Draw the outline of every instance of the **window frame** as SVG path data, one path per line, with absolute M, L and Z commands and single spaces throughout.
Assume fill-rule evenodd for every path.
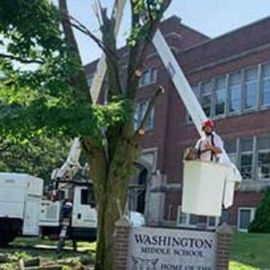
M 261 109 L 269 109 L 270 105 L 270 103 L 265 105 L 263 103 L 263 92 L 264 94 L 263 87 L 263 83 L 265 80 L 265 76 L 264 78 L 263 71 L 264 66 L 269 65 L 270 67 L 270 62 L 266 62 L 266 63 L 261 64 L 261 68 L 260 81 L 260 100 L 259 104 Z M 266 78 L 267 78 L 266 80 L 270 80 L 270 73 Z
M 214 119 L 222 119 L 242 115 L 252 112 L 257 111 L 261 111 L 265 110 L 270 109 L 270 103 L 263 106 L 263 83 L 265 79 L 270 79 L 270 75 L 265 77 L 263 75 L 263 70 L 264 66 L 270 65 L 270 61 L 266 61 L 268 62 L 263 62 L 256 65 L 248 66 L 242 68 L 238 70 L 232 72 L 219 75 L 208 80 L 202 81 L 197 82 L 200 91 L 199 96 L 196 95 L 201 105 L 203 108 L 202 99 L 205 96 L 210 96 L 211 103 L 210 110 L 210 117 Z M 211 93 L 203 93 L 202 85 L 208 81 L 212 81 L 216 82 L 217 79 L 224 76 L 225 76 L 226 80 L 226 98 L 225 113 L 223 114 L 216 115 L 216 100 L 215 91 L 216 87 L 214 83 L 214 85 Z M 250 108 L 246 108 L 246 90 L 245 86 L 247 82 L 246 81 L 246 73 L 251 69 L 257 69 L 256 96 L 254 102 L 254 107 Z M 232 75 L 239 73 L 240 75 L 239 85 L 240 89 L 240 102 L 241 102 L 239 110 L 235 111 L 230 111 L 231 101 L 231 88 L 230 79 Z M 186 111 L 185 121 L 188 125 L 193 123 L 189 118 L 187 108 Z
M 134 130 L 137 130 L 139 127 L 143 119 L 150 101 L 148 100 L 144 100 L 136 102 L 136 105 L 134 115 Z M 152 109 L 150 116 L 148 119 L 147 123 L 146 121 L 145 131 L 153 131 L 155 126 L 155 105 Z
M 156 67 L 150 67 L 152 68 L 148 68 L 144 69 L 144 70 L 139 80 L 139 88 L 145 87 L 149 85 L 154 84 L 157 82 L 158 74 L 158 68 Z M 146 80 L 146 74 L 148 74 L 148 80 Z
M 250 67 L 244 69 L 243 82 L 243 101 L 242 108 L 243 106 L 243 111 L 248 112 L 256 110 L 257 106 L 257 102 L 259 93 L 259 89 L 260 73 L 260 69 L 258 65 Z M 256 87 L 255 94 L 254 106 L 250 108 L 246 108 L 246 97 L 247 99 L 246 85 L 251 83 L 255 83 Z M 246 80 L 247 78 L 246 76 L 248 71 L 253 70 L 251 69 L 256 69 L 256 76 L 257 76 L 255 80 L 248 81 Z
M 197 223 L 193 225 L 194 224 L 190 224 L 191 216 L 191 214 L 187 214 L 182 212 L 182 206 L 180 205 L 178 205 L 177 210 L 177 215 L 176 226 L 178 227 L 193 228 L 197 228 Z M 185 223 L 183 224 L 179 222 L 180 220 L 181 215 L 184 215 L 185 217 Z
M 231 73 L 227 74 L 229 75 L 228 82 L 228 90 L 227 88 L 228 94 L 228 116 L 235 115 L 237 115 L 242 114 L 243 110 L 243 76 L 244 78 L 243 73 L 244 73 L 243 70 L 241 70 Z M 237 86 L 235 85 L 239 86 L 240 98 L 240 106 L 239 110 L 235 111 L 231 111 L 231 90 L 232 86 Z M 230 81 L 231 77 L 232 76 L 236 74 L 239 74 L 240 78 L 239 82 L 240 83 L 231 85 Z
M 227 74 L 220 76 L 215 78 L 213 94 L 214 95 L 213 100 L 213 118 L 217 119 L 219 118 L 223 118 L 225 117 L 227 113 L 228 101 L 228 78 Z M 217 98 L 217 92 L 221 92 L 219 91 L 225 91 L 224 108 L 224 112 L 221 114 L 216 114 Z M 218 89 L 218 80 L 222 78 L 224 77 L 225 83 L 225 84 L 224 88 Z
M 220 218 L 218 217 L 213 217 L 207 216 L 207 228 L 210 229 L 216 229 L 218 227 Z M 215 220 L 215 225 L 214 226 L 210 226 L 209 223 L 209 222 L 211 218 L 214 218 Z
M 248 229 L 246 229 L 240 228 L 240 216 L 241 210 L 250 210 L 251 212 L 249 225 L 254 219 L 255 217 L 256 208 L 254 207 L 238 207 L 237 214 L 237 231 L 242 232 L 248 232 Z
M 243 178 L 243 181 L 255 181 L 256 179 L 255 174 L 256 176 L 256 163 L 255 165 L 256 159 L 256 145 L 257 141 L 256 140 L 256 136 L 251 136 L 253 137 L 245 137 L 239 138 L 239 156 L 238 154 L 239 160 L 239 170 L 241 174 L 241 159 L 242 155 L 245 155 L 252 154 L 251 167 L 252 171 L 251 172 L 251 178 Z M 251 150 L 241 151 L 241 139 L 248 139 L 246 138 L 251 138 L 252 140 L 252 148 Z
M 203 108 L 202 99 L 209 96 L 210 98 L 210 114 L 205 116 L 212 118 L 214 114 L 213 115 L 214 107 L 214 94 L 215 82 L 215 78 L 213 78 L 202 82 L 201 81 L 199 92 L 199 102 L 204 112 L 205 112 Z M 211 88 L 209 92 L 204 93 L 204 84 L 207 84 L 205 83 L 209 83 L 211 84 Z
M 262 154 L 265 153 L 269 153 L 270 155 L 270 149 L 265 149 L 263 150 L 259 150 L 257 151 L 256 160 L 256 178 L 260 181 L 270 181 L 270 174 L 269 172 L 269 177 L 267 178 L 260 178 L 258 174 L 259 164 L 258 165 L 259 158 L 259 154 L 262 153 Z

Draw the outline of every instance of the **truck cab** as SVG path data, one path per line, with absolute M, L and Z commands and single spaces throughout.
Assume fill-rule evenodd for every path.
M 77 185 L 74 187 L 65 185 L 64 190 L 63 187 L 59 190 L 59 194 L 66 194 L 63 196 L 67 196 L 67 194 L 72 194 L 72 212 L 70 224 L 70 229 L 67 236 L 75 240 L 88 241 L 93 241 L 96 239 L 97 217 L 97 213 L 95 207 L 95 203 L 93 190 L 92 183 L 85 183 L 83 184 Z M 41 236 L 58 236 L 60 232 L 61 226 L 63 203 L 66 197 L 64 197 L 54 201 L 46 199 L 42 200 L 41 204 L 39 224 Z

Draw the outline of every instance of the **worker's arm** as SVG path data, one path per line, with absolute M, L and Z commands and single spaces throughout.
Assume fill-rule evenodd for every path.
M 209 143 L 210 144 L 206 144 L 206 148 L 205 151 L 211 151 L 215 154 L 218 155 L 216 154 L 221 154 L 222 152 L 222 148 L 221 148 L 217 146 L 213 146 L 213 145 Z
M 223 152 L 224 144 L 221 138 L 215 133 L 214 136 L 214 145 L 213 145 L 210 143 L 206 144 L 206 149 L 210 150 L 211 151 L 215 154 L 217 155 L 222 153 Z

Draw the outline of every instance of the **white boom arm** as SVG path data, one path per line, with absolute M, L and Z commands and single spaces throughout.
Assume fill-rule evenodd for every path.
M 81 152 L 81 148 L 79 138 L 75 138 L 72 143 L 67 159 L 64 164 L 60 168 L 53 170 L 51 177 L 51 179 L 56 180 L 60 180 L 58 179 L 69 181 L 71 181 L 80 167 L 79 160 Z
M 172 80 L 173 81 L 178 92 L 195 125 L 196 128 L 200 135 L 203 136 L 203 133 L 201 127 L 202 122 L 207 118 L 198 100 L 195 95 L 179 65 L 162 34 L 158 29 L 153 39 L 153 43 Z M 241 174 L 233 163 L 231 163 L 229 158 L 225 150 L 223 154 L 223 159 L 228 163 L 229 163 L 232 169 L 230 176 L 231 180 L 239 182 L 242 180 Z
M 158 29 L 152 41 L 159 55 L 171 78 L 178 92 L 194 123 L 196 128 L 200 135 L 203 136 L 203 133 L 201 127 L 202 122 L 207 118 L 200 104 L 190 86 L 185 76 L 177 62 L 172 52 L 162 34 Z

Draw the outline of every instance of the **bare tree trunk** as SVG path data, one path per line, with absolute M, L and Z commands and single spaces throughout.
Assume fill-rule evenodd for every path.
M 114 238 L 114 230 L 116 221 L 119 219 L 120 215 L 119 206 L 122 212 L 124 211 L 127 201 L 129 180 L 132 173 L 133 164 L 138 155 L 138 145 L 136 140 L 128 140 L 120 139 L 121 142 L 118 143 L 116 147 L 116 154 L 114 159 L 106 166 L 97 166 L 93 167 L 92 175 L 94 182 L 96 193 L 98 194 L 97 198 L 98 212 L 98 235 L 95 270 L 112 270 L 113 262 Z M 104 179 L 95 179 L 95 175 L 99 177 L 103 174 Z

